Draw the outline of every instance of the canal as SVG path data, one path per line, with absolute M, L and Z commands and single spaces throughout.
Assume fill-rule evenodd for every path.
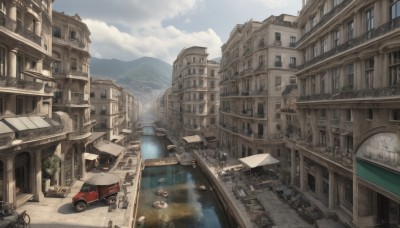
M 198 169 L 188 166 L 172 165 L 174 166 L 152 167 L 146 167 L 143 171 L 142 176 L 139 202 L 138 217 L 145 216 L 145 223 L 139 227 L 194 227 L 198 228 L 219 227 L 231 227 L 229 220 L 221 205 L 217 197 L 212 190 L 200 191 L 197 187 L 201 185 L 211 186 L 205 175 Z M 144 127 L 141 142 L 142 153 L 143 159 L 159 158 L 169 156 L 163 141 L 155 135 L 152 127 Z M 169 206 L 164 209 L 157 209 L 152 206 L 156 200 L 164 200 Z M 167 198 L 160 196 L 156 193 L 160 189 L 165 189 L 169 192 Z

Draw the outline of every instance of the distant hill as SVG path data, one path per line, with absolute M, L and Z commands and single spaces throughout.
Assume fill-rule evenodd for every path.
M 171 84 L 172 66 L 169 64 L 158 59 L 149 57 L 143 57 L 141 58 L 127 62 L 114 59 L 105 59 L 91 58 L 90 69 L 92 77 L 104 78 L 108 79 L 115 80 L 117 84 L 124 86 L 128 91 L 130 88 L 138 92 L 149 92 L 153 90 L 162 90 L 168 88 Z

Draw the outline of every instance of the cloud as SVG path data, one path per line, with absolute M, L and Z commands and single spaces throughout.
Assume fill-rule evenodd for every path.
M 291 2 L 297 1 L 299 0 L 248 0 L 248 1 L 260 4 L 266 7 L 267 8 L 273 9 L 282 8 L 291 4 Z
M 171 64 L 174 61 L 181 50 L 193 46 L 202 46 L 207 47 L 211 58 L 220 57 L 220 49 L 222 42 L 219 36 L 211 28 L 204 31 L 191 32 L 187 32 L 179 30 L 173 26 L 164 27 L 160 26 L 155 26 L 148 28 L 144 28 L 130 32 L 124 32 L 120 30 L 115 26 L 110 25 L 102 21 L 89 19 L 82 21 L 87 24 L 91 32 L 91 37 L 92 43 L 90 47 L 92 56 L 100 58 L 116 58 L 128 61 L 134 59 L 144 56 L 155 57 L 163 60 Z

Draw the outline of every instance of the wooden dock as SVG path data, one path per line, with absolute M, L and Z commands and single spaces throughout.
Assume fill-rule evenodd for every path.
M 165 158 L 151 159 L 147 159 L 144 161 L 145 167 L 160 166 L 175 165 L 180 163 L 176 157 L 167 157 Z

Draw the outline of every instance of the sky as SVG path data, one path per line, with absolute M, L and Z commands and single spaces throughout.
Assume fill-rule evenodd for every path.
M 78 14 L 89 28 L 91 35 L 90 53 L 92 57 L 107 59 L 117 59 L 125 61 L 131 61 L 145 56 L 157 58 L 166 62 L 172 64 L 181 50 L 193 46 L 201 46 L 206 47 L 209 54 L 208 60 L 221 57 L 221 47 L 227 40 L 232 29 L 238 24 L 242 24 L 250 20 L 262 21 L 272 15 L 278 16 L 283 13 L 297 15 L 301 8 L 301 0 L 111 0 L 56 0 L 53 4 L 53 10 L 70 15 Z

